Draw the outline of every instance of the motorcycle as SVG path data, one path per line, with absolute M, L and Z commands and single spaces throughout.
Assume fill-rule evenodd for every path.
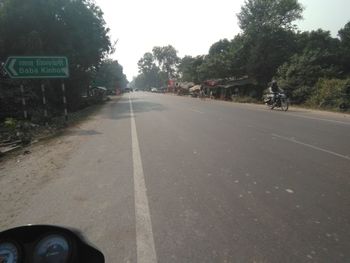
M 104 255 L 99 251 L 86 243 L 80 235 L 78 231 L 68 229 L 56 226 L 44 225 L 28 225 L 6 230 L 0 233 L 0 263 L 74 263 L 105 263 Z
M 285 93 L 278 93 L 274 95 L 272 94 L 265 95 L 264 102 L 266 104 L 269 109 L 273 109 L 277 107 L 281 108 L 283 111 L 287 111 L 289 107 L 289 100 Z

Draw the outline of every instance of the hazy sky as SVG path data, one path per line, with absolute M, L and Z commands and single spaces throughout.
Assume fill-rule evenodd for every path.
M 128 0 L 124 1 L 104 0 L 95 0 L 104 12 L 104 17 L 111 32 L 112 40 L 119 40 L 116 47 L 116 53 L 111 56 L 118 60 L 123 67 L 130 82 L 138 73 L 137 62 L 146 51 L 151 51 L 154 46 L 173 45 L 178 51 L 179 56 L 206 54 L 213 43 L 224 38 L 232 39 L 240 31 L 236 16 L 245 0 L 217 0 L 213 1 L 193 0 Z M 299 0 L 305 8 L 304 19 L 298 23 L 300 30 L 311 30 L 319 28 L 331 31 L 333 36 L 337 36 L 337 31 L 350 21 L 350 0 Z

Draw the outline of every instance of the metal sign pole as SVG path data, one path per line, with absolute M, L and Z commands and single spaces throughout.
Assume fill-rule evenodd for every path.
M 48 126 L 48 115 L 47 106 L 47 102 L 45 94 L 45 86 L 42 82 L 41 86 L 42 96 L 43 103 L 44 109 L 44 111 L 45 125 Z
M 21 83 L 20 87 L 22 99 L 22 103 L 24 116 L 24 119 L 27 120 L 28 116 L 26 108 L 26 103 L 24 93 L 24 85 L 22 84 Z
M 65 122 L 69 121 L 68 120 L 68 115 L 67 106 L 67 102 L 65 92 L 65 85 L 63 81 L 62 82 L 62 94 L 63 98 L 64 110 Z

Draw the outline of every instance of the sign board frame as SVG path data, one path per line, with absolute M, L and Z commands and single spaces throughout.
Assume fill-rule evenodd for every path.
M 62 79 L 69 78 L 69 64 L 67 56 L 9 56 L 6 61 L 4 67 L 5 70 L 10 77 L 14 79 Z M 41 60 L 45 61 L 56 60 L 64 61 L 63 66 L 59 69 L 64 73 L 59 75 L 52 73 L 52 75 L 48 75 L 48 73 L 41 73 L 44 66 L 41 67 L 36 65 L 34 66 L 28 65 L 29 66 L 24 65 L 23 67 L 32 67 L 39 71 L 38 73 L 28 74 L 20 74 L 15 67 L 16 67 L 16 61 L 21 60 L 33 61 L 33 65 L 35 60 Z M 60 67 L 56 67 L 56 69 L 58 68 Z

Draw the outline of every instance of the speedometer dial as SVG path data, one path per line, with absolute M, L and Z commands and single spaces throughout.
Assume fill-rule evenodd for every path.
M 49 235 L 41 240 L 37 245 L 35 249 L 34 256 L 34 263 L 63 263 L 68 262 L 68 257 L 70 249 L 68 242 L 63 236 L 59 235 Z
M 17 248 L 14 244 L 10 243 L 1 243 L 0 246 L 0 263 L 4 263 L 2 262 L 9 263 L 14 263 L 18 262 L 18 252 Z

